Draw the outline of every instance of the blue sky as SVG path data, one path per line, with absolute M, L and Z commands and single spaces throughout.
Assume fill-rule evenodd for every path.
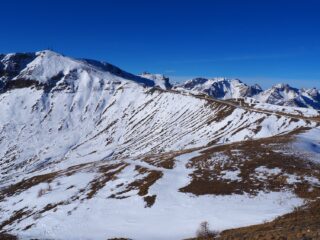
M 1 5 L 0 53 L 34 51 L 51 48 L 66 55 L 103 60 L 114 64 L 128 71 L 135 73 L 146 71 L 166 74 L 176 81 L 197 76 L 212 77 L 216 76 L 237 77 L 249 83 L 257 83 L 266 88 L 277 82 L 285 82 L 300 87 L 320 87 L 320 1 L 314 0 L 276 0 L 244 1 L 238 0 L 121 0 L 92 0 L 88 1 L 74 0 L 3 0 Z

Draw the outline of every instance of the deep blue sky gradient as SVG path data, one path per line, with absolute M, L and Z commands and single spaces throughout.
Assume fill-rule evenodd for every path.
M 130 72 L 137 73 L 144 71 L 163 73 L 177 80 L 200 76 L 212 77 L 216 76 L 237 77 L 249 83 L 258 83 L 267 88 L 277 82 L 287 82 L 298 87 L 320 87 L 320 1 L 314 0 L 257 0 L 253 1 L 229 0 L 94 0 L 87 1 L 74 0 L 3 0 L 0 5 L 1 11 L 0 53 L 35 51 L 50 48 L 66 55 L 103 60 L 114 64 Z

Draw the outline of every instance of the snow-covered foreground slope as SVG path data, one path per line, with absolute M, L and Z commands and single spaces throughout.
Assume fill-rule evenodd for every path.
M 179 189 L 189 183 L 188 175 L 191 171 L 184 166 L 190 159 L 198 154 L 194 152 L 176 157 L 176 166 L 172 169 L 159 169 L 163 174 L 162 178 L 149 188 L 147 196 L 156 196 L 156 201 L 152 207 L 148 208 L 136 189 L 131 190 L 118 199 L 109 196 L 122 188 L 117 186 L 138 179 L 134 168 L 140 164 L 133 162 L 119 173 L 116 179 L 111 180 L 91 199 L 85 194 L 90 182 L 97 178 L 101 173 L 93 172 L 92 169 L 78 171 L 72 175 L 57 177 L 49 183 L 42 183 L 32 187 L 18 195 L 0 204 L 1 208 L 8 210 L 1 217 L 2 221 L 21 209 L 25 212 L 31 211 L 22 217 L 23 221 L 13 224 L 7 228 L 25 238 L 32 237 L 43 239 L 105 239 L 115 237 L 126 237 L 136 239 L 180 239 L 193 236 L 199 223 L 206 220 L 217 230 L 249 225 L 273 219 L 275 217 L 291 211 L 294 206 L 302 205 L 302 200 L 291 193 L 285 191 L 281 192 L 261 193 L 254 197 L 247 195 L 212 196 L 208 195 L 196 196 L 180 192 Z M 43 191 L 43 196 L 38 194 Z
M 29 238 L 78 239 L 105 239 L 111 237 L 128 237 L 138 239 L 175 239 L 192 236 L 200 221 L 208 220 L 217 230 L 262 222 L 291 211 L 293 206 L 302 205 L 302 197 L 294 193 L 292 185 L 274 189 L 239 192 L 235 190 L 227 193 L 211 192 L 203 187 L 218 175 L 200 177 L 205 182 L 194 190 L 193 185 L 198 183 L 196 176 L 202 176 L 203 171 L 193 166 L 195 158 L 202 157 L 197 163 L 209 171 L 212 163 L 228 162 L 228 155 L 212 155 L 212 161 L 207 162 L 205 150 L 238 142 L 252 142 L 268 137 L 285 135 L 295 130 L 315 127 L 317 122 L 307 119 L 261 112 L 240 107 L 221 101 L 213 101 L 183 93 L 153 87 L 159 84 L 151 77 L 140 77 L 127 73 L 112 65 L 88 60 L 76 60 L 48 51 L 24 55 L 9 55 L 1 57 L 0 73 L 0 190 L 0 229 Z M 225 169 L 220 180 L 242 183 L 237 169 Z M 248 158 L 243 156 L 237 160 Z

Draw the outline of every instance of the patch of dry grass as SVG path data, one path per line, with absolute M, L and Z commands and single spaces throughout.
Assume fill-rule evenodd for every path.
M 320 196 L 320 186 L 313 186 L 303 178 L 307 176 L 320 179 L 320 166 L 312 162 L 290 153 L 290 149 L 285 147 L 292 139 L 292 135 L 287 135 L 279 136 L 258 140 L 253 140 L 210 148 L 210 149 L 203 151 L 201 155 L 190 160 L 186 167 L 194 169 L 193 173 L 190 176 L 192 180 L 188 185 L 180 189 L 180 191 L 192 193 L 196 195 L 212 194 L 219 195 L 240 194 L 247 193 L 254 195 L 261 191 L 269 192 L 270 191 L 279 191 L 289 189 L 296 193 L 299 197 L 307 199 L 314 199 Z M 281 169 L 280 173 L 261 176 L 255 170 L 262 166 L 268 169 Z M 234 171 L 239 170 L 239 180 L 223 179 L 223 171 Z M 294 183 L 288 183 L 288 178 L 291 174 L 301 181 Z M 226 156 L 224 160 L 218 160 L 222 156 Z

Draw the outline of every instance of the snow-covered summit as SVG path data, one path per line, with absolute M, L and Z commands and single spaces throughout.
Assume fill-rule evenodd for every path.
M 170 82 L 169 83 L 169 78 L 165 76 L 162 74 L 154 74 L 147 72 L 143 72 L 143 73 L 138 76 L 140 76 L 144 78 L 149 79 L 153 81 L 154 81 L 155 85 L 163 89 L 170 89 L 172 86 Z
M 298 89 L 290 86 L 290 85 L 282 83 L 283 84 L 277 84 L 253 97 L 259 101 L 265 103 L 273 104 L 282 106 L 299 107 L 312 108 L 320 110 L 320 95 L 317 89 L 313 88 L 314 89 Z
M 221 99 L 227 99 L 251 97 L 262 103 L 266 103 L 283 106 L 309 108 L 320 110 L 320 93 L 316 88 L 308 89 L 298 89 L 284 83 L 277 84 L 266 90 L 264 90 L 257 84 L 251 86 L 244 83 L 238 79 L 218 78 L 213 78 L 209 79 L 205 78 L 193 78 L 195 79 L 188 80 L 183 83 L 175 85 L 175 89 L 199 92 L 204 93 L 214 98 Z
M 117 82 L 126 81 L 130 81 L 147 86 L 153 86 L 155 85 L 154 81 L 131 74 L 117 67 L 107 63 L 84 59 L 74 59 L 49 50 L 46 50 L 33 53 L 22 53 L 2 55 L 0 58 L 0 90 L 10 89 L 15 87 L 28 86 L 31 84 L 43 86 L 43 85 L 53 87 L 57 85 L 74 85 L 75 81 L 82 82 L 87 82 L 91 80 L 96 81 L 108 81 L 112 80 Z
M 238 79 L 234 79 L 222 78 L 214 78 L 210 79 L 204 78 L 194 78 L 176 86 L 176 89 L 185 89 L 193 91 L 202 92 L 207 94 L 212 97 L 222 99 L 226 99 L 243 97 L 252 96 L 262 91 L 260 86 L 256 85 L 252 86 L 249 86 Z
M 289 105 L 291 99 L 293 99 L 299 95 L 299 93 L 298 89 L 293 88 L 288 85 L 289 84 L 279 83 L 281 84 L 277 84 L 256 96 L 255 98 L 262 102 L 264 102 L 279 105 Z

